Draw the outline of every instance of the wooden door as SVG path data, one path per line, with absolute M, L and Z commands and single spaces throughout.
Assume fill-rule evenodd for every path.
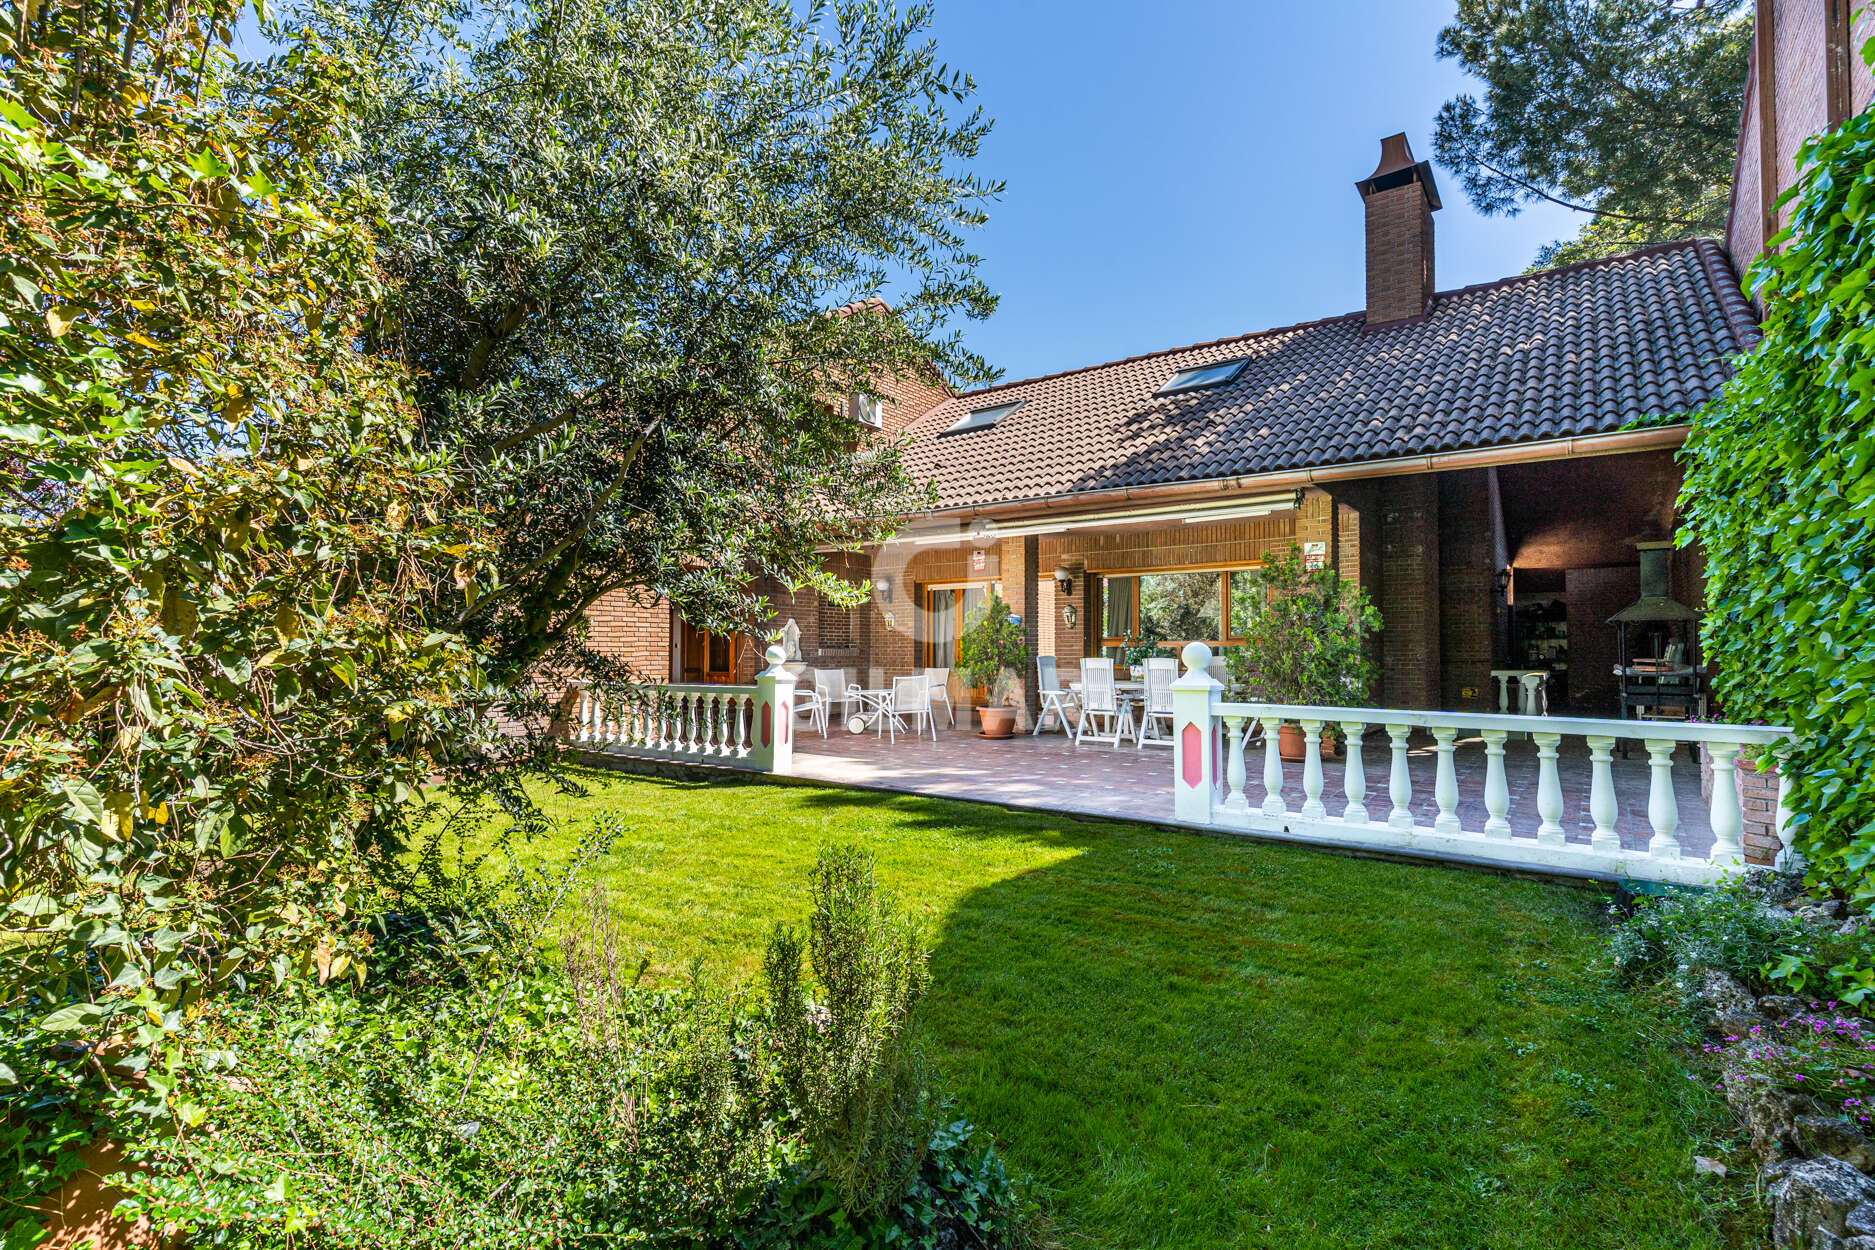
M 744 641 L 744 635 L 719 633 L 698 629 L 687 622 L 681 622 L 681 680 L 687 683 L 732 684 L 736 683 L 740 657 Z

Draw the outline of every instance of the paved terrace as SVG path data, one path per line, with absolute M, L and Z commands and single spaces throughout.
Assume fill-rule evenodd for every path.
M 955 730 L 940 721 L 938 741 L 901 734 L 895 743 L 870 731 L 856 736 L 835 725 L 825 739 L 811 729 L 796 736 L 794 775 L 828 782 L 1101 816 L 1171 821 L 1173 808 L 1172 751 L 1167 747 L 1075 743 L 1058 733 L 991 742 L 964 728 L 965 713 L 960 709 Z M 1651 833 L 1646 814 L 1651 775 L 1645 752 L 1636 741 L 1627 760 L 1615 754 L 1613 773 L 1620 813 L 1615 826 L 1626 849 L 1644 848 Z M 1675 754 L 1673 773 L 1679 809 L 1678 838 L 1687 857 L 1704 857 L 1713 841 L 1697 761 L 1683 745 Z M 1585 743 L 1565 737 L 1558 764 L 1564 799 L 1563 823 L 1569 842 L 1589 843 L 1592 824 L 1588 810 L 1590 763 Z M 1534 839 L 1539 822 L 1536 804 L 1538 764 L 1532 742 L 1514 739 L 1505 745 L 1512 835 Z M 1461 821 L 1467 829 L 1481 828 L 1486 817 L 1483 795 L 1486 761 L 1481 738 L 1460 737 L 1455 757 Z M 1436 757 L 1430 736 L 1414 736 L 1409 753 L 1415 823 L 1430 827 L 1437 812 L 1433 791 Z M 1369 734 L 1364 747 L 1367 809 L 1383 821 L 1390 808 L 1387 786 L 1390 752 L 1385 734 Z M 1344 806 L 1342 760 L 1324 759 L 1323 800 L 1332 814 Z M 1261 741 L 1246 749 L 1246 795 L 1253 807 L 1263 801 Z M 1292 812 L 1302 806 L 1302 764 L 1285 764 L 1285 801 Z

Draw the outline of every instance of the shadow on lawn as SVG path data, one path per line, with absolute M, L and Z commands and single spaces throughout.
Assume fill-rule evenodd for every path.
M 1296 847 L 1226 842 L 1152 828 L 903 796 L 823 790 L 809 806 L 868 811 L 961 837 L 1011 837 L 1074 849 L 1072 857 L 967 892 L 932 936 L 933 990 L 926 1017 L 934 1047 L 966 1114 L 995 1133 L 1058 1218 L 1064 1244 L 1107 1246 L 1693 1246 L 1718 1244 L 1687 1183 L 1691 1115 L 1684 1075 L 1668 1048 L 1640 1040 L 1647 1025 L 1583 969 L 1599 940 L 1590 919 L 1597 898 L 1581 890 L 1458 870 L 1338 857 Z

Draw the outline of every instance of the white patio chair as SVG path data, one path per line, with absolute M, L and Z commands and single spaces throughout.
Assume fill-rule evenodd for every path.
M 843 669 L 811 669 L 812 685 L 821 708 L 818 723 L 824 738 L 834 708 L 839 707 L 839 719 L 844 720 L 854 709 L 856 702 L 849 692 L 850 684 Z
M 794 713 L 797 718 L 806 717 L 810 728 L 818 728 L 824 739 L 828 732 L 829 704 L 811 680 L 806 684 L 797 686 L 794 698 Z
M 1051 712 L 1056 718 L 1056 723 L 1063 734 L 1071 733 L 1067 713 L 1069 707 L 1074 705 L 1076 697 L 1073 692 L 1061 685 L 1056 657 L 1049 655 L 1037 656 L 1038 690 L 1041 709 L 1031 732 L 1033 736 L 1038 735 L 1048 723 Z
M 949 667 L 925 667 L 924 672 L 930 691 L 930 701 L 934 704 L 942 701 L 946 709 L 949 724 L 954 728 L 955 722 L 954 709 L 948 695 Z
M 1111 662 L 1103 657 L 1082 661 L 1082 702 L 1081 715 L 1075 739 L 1077 745 L 1089 739 L 1117 746 L 1133 726 L 1131 701 L 1121 701 L 1117 695 Z M 1099 722 L 1093 733 L 1088 731 Z
M 881 718 L 894 744 L 897 732 L 903 729 L 916 735 L 928 727 L 933 742 L 937 740 L 934 714 L 931 707 L 929 681 L 922 673 L 914 675 L 893 677 L 890 700 Z
M 1142 749 L 1149 739 L 1156 744 L 1170 746 L 1173 738 L 1173 714 L 1172 685 L 1177 676 L 1178 662 L 1172 658 L 1155 656 L 1145 659 L 1145 703 L 1135 736 L 1136 748 Z M 1164 723 L 1165 733 L 1159 734 L 1160 721 Z

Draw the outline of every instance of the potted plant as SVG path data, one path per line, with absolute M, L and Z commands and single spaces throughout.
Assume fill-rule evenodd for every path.
M 1018 712 L 1016 705 L 1020 679 L 1031 659 L 1020 618 L 1011 612 L 1000 596 L 992 594 L 978 619 L 959 638 L 956 669 L 960 678 L 970 685 L 990 688 L 990 704 L 978 709 L 981 737 L 1006 738 L 1013 736 Z
M 1233 588 L 1243 586 L 1247 599 L 1233 602 L 1233 622 L 1244 642 L 1226 654 L 1231 674 L 1254 701 L 1298 705 L 1361 706 L 1368 700 L 1374 671 L 1367 644 L 1380 625 L 1380 615 L 1363 589 L 1328 568 L 1308 570 L 1298 549 L 1292 547 L 1287 554 L 1271 557 L 1262 569 L 1233 580 Z M 1292 761 L 1304 759 L 1305 743 L 1300 727 L 1284 722 L 1278 735 L 1281 758 Z

